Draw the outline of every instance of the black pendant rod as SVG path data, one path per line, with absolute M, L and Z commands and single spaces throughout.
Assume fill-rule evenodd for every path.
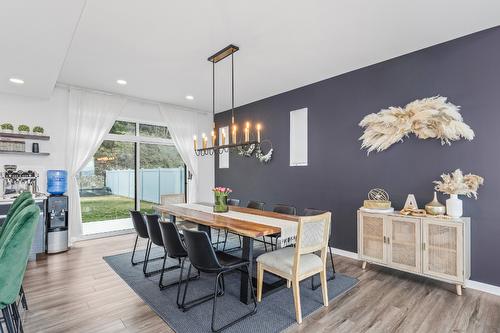
M 232 76 L 231 81 L 232 79 L 232 125 L 234 125 L 234 53 L 231 53 L 231 66 L 232 66 L 231 70 Z
M 213 102 L 213 108 L 212 106 L 213 112 L 213 129 L 215 132 L 215 62 L 211 62 L 213 63 L 213 74 L 212 72 L 213 80 L 212 79 L 213 92 L 212 96 Z

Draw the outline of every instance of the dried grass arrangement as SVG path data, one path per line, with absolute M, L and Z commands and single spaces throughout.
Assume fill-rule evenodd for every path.
M 364 133 L 358 140 L 362 140 L 362 144 L 361 149 L 368 149 L 368 154 L 373 151 L 381 152 L 398 142 L 402 142 L 404 137 L 408 137 L 410 133 L 414 133 L 418 138 L 423 139 L 433 138 L 441 140 L 441 144 L 446 144 L 450 145 L 452 141 L 458 140 L 462 138 L 469 140 L 474 139 L 474 132 L 468 125 L 464 123 L 458 106 L 448 102 L 446 97 L 437 96 L 413 101 L 404 107 L 390 107 L 379 112 L 370 114 L 364 117 L 358 126 L 365 128 Z
M 434 181 L 435 185 L 435 190 L 443 193 L 450 194 L 465 195 L 470 198 L 473 197 L 477 200 L 477 191 L 480 185 L 483 185 L 484 181 L 484 178 L 477 175 L 470 174 L 470 173 L 464 176 L 460 169 L 456 169 L 455 171 L 450 174 L 441 174 L 442 181 Z

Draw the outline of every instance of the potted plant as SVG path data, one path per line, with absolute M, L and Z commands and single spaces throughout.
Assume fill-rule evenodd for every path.
M 1 131 L 7 133 L 12 133 L 14 128 L 12 124 L 10 123 L 4 123 L 0 125 Z
M 30 130 L 29 126 L 25 125 L 19 125 L 18 128 L 18 132 L 21 134 L 29 134 Z
M 461 217 L 463 212 L 462 204 L 462 200 L 458 199 L 458 195 L 465 195 L 470 198 L 473 197 L 477 200 L 477 191 L 480 185 L 484 184 L 484 178 L 471 174 L 464 175 L 460 169 L 456 169 L 452 174 L 441 174 L 442 181 L 433 181 L 436 185 L 434 190 L 450 195 L 450 198 L 446 200 L 446 214 L 452 217 Z
M 33 133 L 37 135 L 43 135 L 44 133 L 44 128 L 39 126 L 35 126 L 33 129 Z
M 213 189 L 214 195 L 214 202 L 213 211 L 218 213 L 227 212 L 228 210 L 227 200 L 228 196 L 232 191 L 230 188 L 224 187 L 217 187 Z

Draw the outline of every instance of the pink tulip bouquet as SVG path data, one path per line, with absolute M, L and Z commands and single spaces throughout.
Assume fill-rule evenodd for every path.
M 226 187 L 215 187 L 215 188 L 211 190 L 217 195 L 227 195 L 233 192 L 232 191 L 230 188 Z
M 216 212 L 220 213 L 227 212 L 229 209 L 227 204 L 227 200 L 228 196 L 232 191 L 230 188 L 226 187 L 216 187 L 212 190 L 214 193 L 214 202 L 213 211 Z

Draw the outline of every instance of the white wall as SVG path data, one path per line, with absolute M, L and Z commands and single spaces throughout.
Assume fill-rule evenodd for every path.
M 66 169 L 66 150 L 68 95 L 68 88 L 56 88 L 49 100 L 38 99 L 6 94 L 0 94 L 0 123 L 11 122 L 16 128 L 20 124 L 25 124 L 31 127 L 38 125 L 44 127 L 45 133 L 51 137 L 51 141 L 39 141 L 40 151 L 49 152 L 51 156 L 28 156 L 0 155 L 0 170 L 3 170 L 3 164 L 15 164 L 21 169 L 32 169 L 40 172 L 40 191 L 46 191 L 46 170 L 53 169 Z M 144 102 L 139 102 L 131 100 L 126 105 L 119 119 L 161 124 L 163 120 L 156 105 Z M 214 182 L 214 165 L 212 157 L 199 157 L 200 167 L 200 181 L 198 185 L 198 201 L 213 201 L 211 192 Z M 210 133 L 211 116 L 200 114 L 200 123 L 203 131 Z M 31 141 L 27 141 L 27 149 L 31 150 Z
M 45 134 L 51 136 L 51 141 L 39 141 L 40 152 L 49 152 L 51 156 L 30 156 L 0 155 L 0 168 L 3 172 L 3 165 L 8 164 L 15 164 L 21 169 L 32 169 L 40 172 L 40 191 L 46 191 L 46 170 L 51 169 L 66 169 L 66 150 L 68 91 L 63 89 L 55 89 L 53 95 L 49 100 L 25 97 L 14 95 L 0 94 L 0 123 L 8 122 L 13 124 L 16 131 L 18 125 L 25 124 L 32 128 L 37 125 L 42 126 L 45 130 Z M 26 150 L 31 152 L 31 145 L 33 141 L 26 141 Z

